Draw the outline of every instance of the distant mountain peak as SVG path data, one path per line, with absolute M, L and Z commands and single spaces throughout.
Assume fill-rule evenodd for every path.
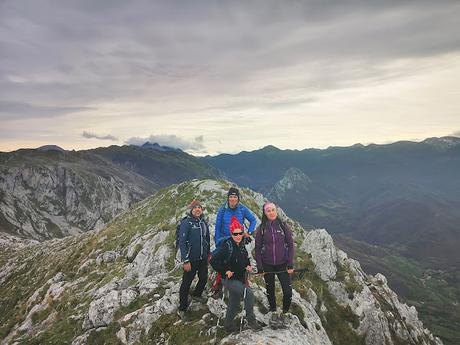
M 436 137 L 428 138 L 422 141 L 422 143 L 428 144 L 443 149 L 447 149 L 455 146 L 460 145 L 460 139 L 459 137 L 451 136 L 445 136 L 443 137 Z
M 284 175 L 280 181 L 276 182 L 269 194 L 270 198 L 278 202 L 284 198 L 288 193 L 297 192 L 301 192 L 305 193 L 308 191 L 308 187 L 312 182 L 310 178 L 303 172 L 299 168 L 291 167 L 286 170 Z
M 147 141 L 147 142 L 142 145 L 141 144 L 141 148 L 146 149 L 152 149 L 163 152 L 167 152 L 174 151 L 178 152 L 182 151 L 180 149 L 167 146 L 164 146 L 157 143 L 151 143 Z
M 273 145 L 268 145 L 264 147 L 260 150 L 273 151 L 280 151 L 280 149 Z
M 49 151 L 55 151 L 63 152 L 67 151 L 65 150 L 59 146 L 55 145 L 44 145 L 39 147 L 38 146 L 37 150 L 46 152 Z

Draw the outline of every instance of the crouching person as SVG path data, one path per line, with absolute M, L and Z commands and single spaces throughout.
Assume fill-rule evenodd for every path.
M 204 289 L 208 278 L 208 255 L 210 255 L 210 235 L 208 226 L 204 219 L 202 203 L 198 200 L 194 200 L 191 204 L 190 208 L 190 212 L 188 216 L 182 220 L 179 231 L 179 245 L 183 267 L 183 273 L 182 282 L 180 288 L 180 303 L 178 313 L 183 321 L 188 321 L 188 317 L 186 313 L 188 306 L 188 296 L 191 284 L 196 274 L 198 274 L 198 282 L 192 296 L 196 300 L 200 302 L 206 302 L 202 295 Z
M 240 304 L 241 297 L 244 297 L 244 307 L 249 327 L 254 330 L 259 330 L 262 328 L 256 320 L 253 309 L 254 303 L 254 296 L 252 290 L 246 283 L 246 272 L 252 271 L 247 251 L 243 242 L 243 231 L 242 226 L 234 216 L 230 223 L 230 229 L 231 237 L 223 241 L 219 249 L 213 256 L 211 260 L 211 265 L 223 278 L 223 288 L 229 292 L 229 299 L 224 324 L 225 331 L 229 333 L 236 331 L 238 329 L 235 324 L 234 319 Z

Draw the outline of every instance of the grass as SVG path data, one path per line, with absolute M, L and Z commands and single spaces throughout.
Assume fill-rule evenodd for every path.
M 208 343 L 213 339 L 214 335 L 208 335 L 207 332 L 211 326 L 215 326 L 218 320 L 214 317 L 208 318 L 206 322 L 193 322 L 185 324 L 181 322 L 177 324 L 175 323 L 179 320 L 177 315 L 173 314 L 168 314 L 166 315 L 162 315 L 152 326 L 148 333 L 141 338 L 139 344 L 152 344 L 197 345 Z M 204 314 L 202 310 L 189 313 L 192 320 L 200 320 Z M 217 335 L 217 339 L 220 339 L 224 337 L 224 332 L 220 330 Z
M 356 279 L 354 274 L 351 269 L 349 265 L 344 266 L 340 264 L 337 264 L 337 267 L 336 280 L 343 282 L 345 285 L 345 290 L 346 290 L 348 294 L 350 299 L 353 299 L 355 291 L 356 292 L 362 292 L 363 288 L 363 287 Z

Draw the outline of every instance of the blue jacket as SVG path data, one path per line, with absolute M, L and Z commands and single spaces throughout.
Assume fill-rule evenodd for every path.
M 203 217 L 197 218 L 191 215 L 188 216 L 188 217 L 182 220 L 179 231 L 179 245 L 181 256 L 181 260 L 184 262 L 195 261 L 207 259 L 210 252 L 210 237 L 209 228 Z
M 223 240 L 231 236 L 230 231 L 230 223 L 233 216 L 235 216 L 239 222 L 243 225 L 246 218 L 250 223 L 248 233 L 252 235 L 254 231 L 257 221 L 255 217 L 249 209 L 244 205 L 240 203 L 233 209 L 229 208 L 228 202 L 219 208 L 218 213 L 216 218 L 215 235 L 215 240 L 216 246 L 220 246 Z

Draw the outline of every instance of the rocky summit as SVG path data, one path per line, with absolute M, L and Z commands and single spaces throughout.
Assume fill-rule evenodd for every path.
M 254 344 L 389 345 L 410 344 L 431 345 L 443 344 L 426 329 L 418 318 L 416 309 L 401 302 L 387 284 L 386 278 L 380 274 L 373 276 L 365 273 L 358 262 L 347 257 L 346 253 L 336 248 L 330 235 L 323 229 L 306 230 L 280 212 L 293 229 L 296 246 L 295 267 L 309 269 L 304 275 L 293 275 L 293 300 L 287 329 L 273 331 L 267 327 L 257 333 L 245 328 L 239 333 L 226 335 L 221 326 L 225 308 L 225 300 L 208 298 L 206 303 L 191 302 L 191 321 L 185 323 L 176 315 L 181 277 L 181 265 L 174 247 L 176 225 L 187 210 L 191 200 L 198 197 L 205 202 L 205 212 L 213 229 L 218 207 L 225 201 L 229 183 L 224 181 L 206 180 L 194 180 L 169 187 L 138 203 L 117 217 L 99 232 L 92 231 L 74 236 L 42 242 L 15 243 L 10 241 L 0 242 L 0 344 Z M 254 274 L 250 282 L 256 297 L 255 313 L 258 320 L 267 325 L 269 320 L 268 309 L 263 280 Z M 264 200 L 263 195 L 242 188 L 243 201 L 258 217 Z M 249 246 L 249 251 L 253 253 L 254 241 Z

